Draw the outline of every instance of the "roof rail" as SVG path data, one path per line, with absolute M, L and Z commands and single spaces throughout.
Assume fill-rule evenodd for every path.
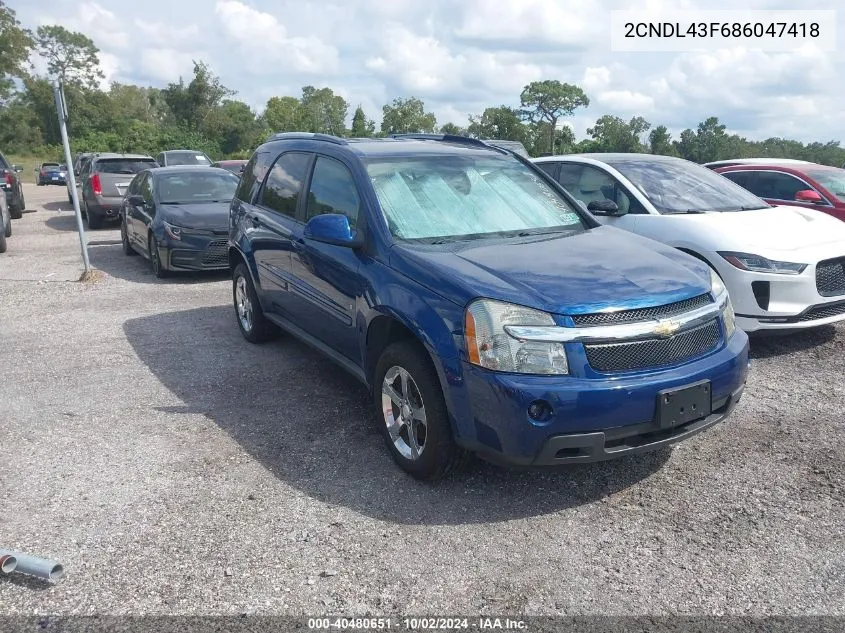
M 408 133 L 396 134 L 389 135 L 389 138 L 400 139 L 423 140 L 431 140 L 483 147 L 502 153 L 510 153 L 501 148 L 489 144 L 477 139 L 462 136 L 447 134 Z
M 286 139 L 290 140 L 299 139 L 306 139 L 326 141 L 340 145 L 348 145 L 347 140 L 337 136 L 320 133 L 298 132 L 280 132 L 272 135 L 267 141 L 272 141 Z

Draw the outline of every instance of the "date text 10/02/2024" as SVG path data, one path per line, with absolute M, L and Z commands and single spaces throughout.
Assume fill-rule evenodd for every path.
M 406 630 L 410 631 L 441 630 L 504 630 L 523 631 L 527 630 L 527 623 L 520 619 L 493 617 L 463 618 L 371 618 L 352 618 L 324 617 L 322 618 L 308 618 L 307 625 L 309 629 L 318 630 Z

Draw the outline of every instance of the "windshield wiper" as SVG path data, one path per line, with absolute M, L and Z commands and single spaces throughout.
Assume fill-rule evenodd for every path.
M 666 214 L 672 215 L 679 214 L 702 214 L 708 211 L 697 209 L 688 209 L 686 210 L 680 210 L 667 212 Z

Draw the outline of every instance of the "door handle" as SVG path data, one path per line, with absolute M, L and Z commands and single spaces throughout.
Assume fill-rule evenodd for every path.
M 255 215 L 249 215 L 248 217 L 250 222 L 254 228 L 258 228 L 262 226 L 262 221 Z

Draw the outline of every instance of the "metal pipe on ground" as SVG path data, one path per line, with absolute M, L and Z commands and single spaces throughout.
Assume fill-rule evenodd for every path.
M 17 560 L 15 556 L 8 554 L 2 554 L 0 557 L 0 572 L 7 574 L 12 573 L 15 569 L 17 564 Z
M 64 568 L 60 563 L 53 561 L 16 552 L 9 550 L 0 549 L 0 560 L 4 557 L 13 557 L 16 561 L 16 566 L 12 568 L 16 572 L 40 578 L 44 580 L 50 580 L 55 581 L 61 579 L 64 575 Z

